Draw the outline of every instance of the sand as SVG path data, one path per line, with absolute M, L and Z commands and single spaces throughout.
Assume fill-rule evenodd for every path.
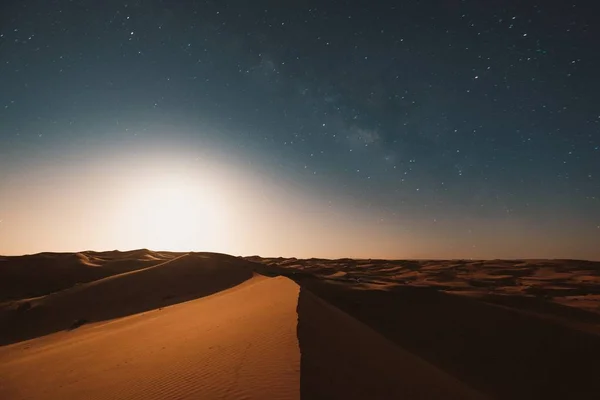
M 303 398 L 311 399 L 481 399 L 486 397 L 427 362 L 393 343 L 377 332 L 326 302 L 308 290 L 302 289 L 298 304 L 298 314 L 299 318 L 298 335 L 302 351 L 301 384 Z
M 111 276 L 82 284 L 57 292 L 45 296 L 0 304 L 0 325 L 6 327 L 0 331 L 0 344 L 6 344 L 21 340 L 35 337 L 70 328 L 76 321 L 95 322 L 133 314 L 211 294 L 234 286 L 252 277 L 253 271 L 251 263 L 234 257 L 199 254 L 185 254 L 153 266 Z
M 0 301 L 0 399 L 392 399 L 465 399 L 488 398 L 532 399 L 597 398 L 600 391 L 598 360 L 600 356 L 600 263 L 572 260 L 339 260 L 236 257 L 212 253 L 166 253 L 142 249 L 128 252 L 47 253 L 22 257 L 0 257 L 0 281 L 13 285 Z
M 600 289 L 600 263 L 577 260 L 326 260 L 313 260 L 252 259 L 266 264 L 273 269 L 296 280 L 303 288 L 373 329 L 401 348 L 439 368 L 469 386 L 493 398 L 530 399 L 598 398 L 600 391 L 600 363 L 600 316 L 598 304 Z M 576 299 L 566 293 L 579 293 Z
M 299 378 L 300 358 L 296 334 L 296 308 L 298 286 L 286 278 L 268 278 L 257 276 L 237 287 L 212 296 L 125 318 L 83 327 L 71 332 L 62 332 L 26 342 L 0 348 L 0 399 L 214 399 L 221 398 L 290 399 L 299 398 Z
M 0 257 L 0 302 L 29 297 L 35 297 L 62 290 L 73 286 L 73 285 L 92 281 L 109 276 L 158 264 L 175 257 L 177 254 L 158 253 L 143 249 L 127 252 L 107 252 L 53 253 L 42 253 L 33 255 L 10 257 Z

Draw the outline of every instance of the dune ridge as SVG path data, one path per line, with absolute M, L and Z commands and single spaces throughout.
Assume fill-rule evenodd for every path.
M 213 256 L 201 253 L 189 253 L 152 266 L 103 278 L 66 289 L 46 296 L 0 304 L 0 325 L 4 327 L 0 332 L 0 344 L 7 344 L 44 335 L 73 327 L 73 324 L 95 322 L 138 313 L 208 295 L 236 285 L 252 277 L 254 267 L 253 263 L 230 256 Z

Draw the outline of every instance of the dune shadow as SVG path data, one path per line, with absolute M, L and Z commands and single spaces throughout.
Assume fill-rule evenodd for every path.
M 329 304 L 307 289 L 301 287 L 297 306 L 298 318 L 297 332 L 301 355 L 300 372 L 300 391 L 302 399 L 394 399 L 398 398 L 455 399 L 480 399 L 484 396 L 432 365 L 406 351 L 359 321 Z
M 302 279 L 298 304 L 298 337 L 301 354 L 301 394 L 303 399 L 360 398 L 434 398 L 461 398 L 463 388 L 451 384 L 430 368 L 419 363 L 415 358 L 422 360 L 477 391 L 493 398 L 534 399 L 596 398 L 600 390 L 599 373 L 600 337 L 596 335 L 511 309 L 484 303 L 473 299 L 447 294 L 428 288 L 400 287 L 387 291 L 329 282 L 317 279 Z M 383 336 L 392 346 L 385 344 L 373 334 L 357 333 L 356 326 L 349 319 L 362 323 Z M 436 397 L 431 386 L 449 387 L 443 395 Z M 333 312 L 334 308 L 344 313 Z

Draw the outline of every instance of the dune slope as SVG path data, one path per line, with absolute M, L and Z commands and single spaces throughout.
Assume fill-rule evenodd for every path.
M 0 345 L 12 343 L 75 327 L 83 323 L 100 321 L 125 316 L 173 304 L 208 295 L 234 286 L 252 277 L 254 264 L 232 256 L 198 253 L 190 253 L 148 268 L 111 276 L 38 298 L 7 303 L 0 305 Z
M 298 304 L 298 336 L 301 352 L 301 391 L 303 399 L 481 399 L 485 397 L 434 366 L 406 351 L 367 326 L 324 301 L 306 289 L 301 289 Z
M 600 390 L 600 382 L 596 378 L 600 372 L 600 336 L 582 330 L 526 312 L 489 304 L 470 298 L 446 294 L 430 288 L 400 287 L 381 290 L 358 284 L 354 285 L 310 279 L 302 282 L 303 290 L 307 289 L 380 333 L 395 344 L 446 372 L 492 398 L 533 399 L 596 398 Z
M 284 277 L 272 278 L 257 276 L 242 284 L 214 295 L 165 308 L 108 322 L 85 326 L 72 332 L 61 332 L 29 341 L 0 348 L 0 399 L 151 399 L 299 399 L 299 368 L 300 358 L 296 334 L 298 286 Z

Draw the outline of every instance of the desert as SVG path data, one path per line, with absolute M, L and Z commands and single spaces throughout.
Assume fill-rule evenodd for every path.
M 0 258 L 0 399 L 271 399 L 514 398 L 594 398 L 599 391 L 597 359 L 600 355 L 599 262 L 571 260 L 408 260 L 313 259 L 240 257 L 214 253 L 177 253 L 143 250 L 124 252 L 43 253 L 25 256 L 7 256 Z

